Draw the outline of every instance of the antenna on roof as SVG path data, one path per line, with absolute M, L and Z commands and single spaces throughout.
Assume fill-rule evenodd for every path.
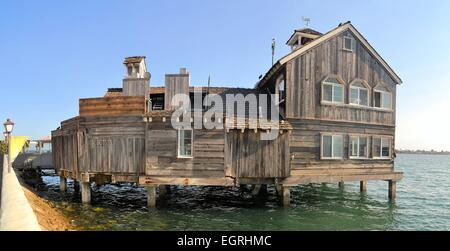
M 311 18 L 303 16 L 302 15 L 302 20 L 305 24 L 306 28 L 307 26 L 308 28 L 311 21 Z
M 275 50 L 276 42 L 274 38 L 272 40 L 272 46 L 271 44 L 272 52 L 272 67 L 274 64 L 274 60 Z

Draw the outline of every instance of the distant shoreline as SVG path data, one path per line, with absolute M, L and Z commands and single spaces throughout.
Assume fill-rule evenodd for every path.
M 419 151 L 401 150 L 396 150 L 396 154 L 406 154 L 427 155 L 450 155 L 450 152 L 446 152 L 426 151 Z

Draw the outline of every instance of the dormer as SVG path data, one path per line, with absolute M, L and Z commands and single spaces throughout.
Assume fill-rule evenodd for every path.
M 134 57 L 129 57 L 125 58 L 124 63 L 126 70 L 126 74 L 125 78 L 146 78 L 147 76 L 147 72 L 145 60 L 146 56 L 132 56 Z
M 304 28 L 306 29 L 295 30 L 293 34 L 287 42 L 288 43 L 285 43 L 291 47 L 291 51 L 293 51 L 301 47 L 322 36 L 323 34 L 314 30 L 309 28 Z

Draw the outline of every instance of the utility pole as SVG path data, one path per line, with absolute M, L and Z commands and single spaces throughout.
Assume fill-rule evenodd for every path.
M 272 52 L 272 67 L 274 64 L 274 60 L 275 52 L 276 42 L 274 38 L 272 40 L 272 46 L 271 44 Z

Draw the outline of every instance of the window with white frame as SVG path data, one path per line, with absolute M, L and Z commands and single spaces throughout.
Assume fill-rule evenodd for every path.
M 193 157 L 193 130 L 189 129 L 187 130 L 183 130 L 183 129 L 178 131 L 178 157 L 181 158 L 189 158 Z
M 369 90 L 364 84 L 362 81 L 355 81 L 350 85 L 349 98 L 349 103 L 353 105 L 365 106 L 369 106 Z
M 354 45 L 353 38 L 348 36 L 347 36 L 345 37 L 344 38 L 344 43 L 343 41 L 344 50 L 349 51 L 353 51 L 353 43 Z
M 322 159 L 342 159 L 343 157 L 343 136 L 341 135 L 322 135 L 321 145 L 322 153 L 321 155 Z
M 329 77 L 322 82 L 322 101 L 326 102 L 335 103 L 340 103 L 340 104 L 344 103 L 344 88 L 337 78 L 331 77 Z
M 391 138 L 375 137 L 373 139 L 373 158 L 378 158 L 389 159 L 391 156 Z
M 392 109 L 392 95 L 390 91 L 383 87 L 377 87 L 374 91 L 374 107 L 378 108 L 387 109 Z
M 369 141 L 367 136 L 350 136 L 349 145 L 349 157 L 352 158 L 368 158 L 368 147 Z

